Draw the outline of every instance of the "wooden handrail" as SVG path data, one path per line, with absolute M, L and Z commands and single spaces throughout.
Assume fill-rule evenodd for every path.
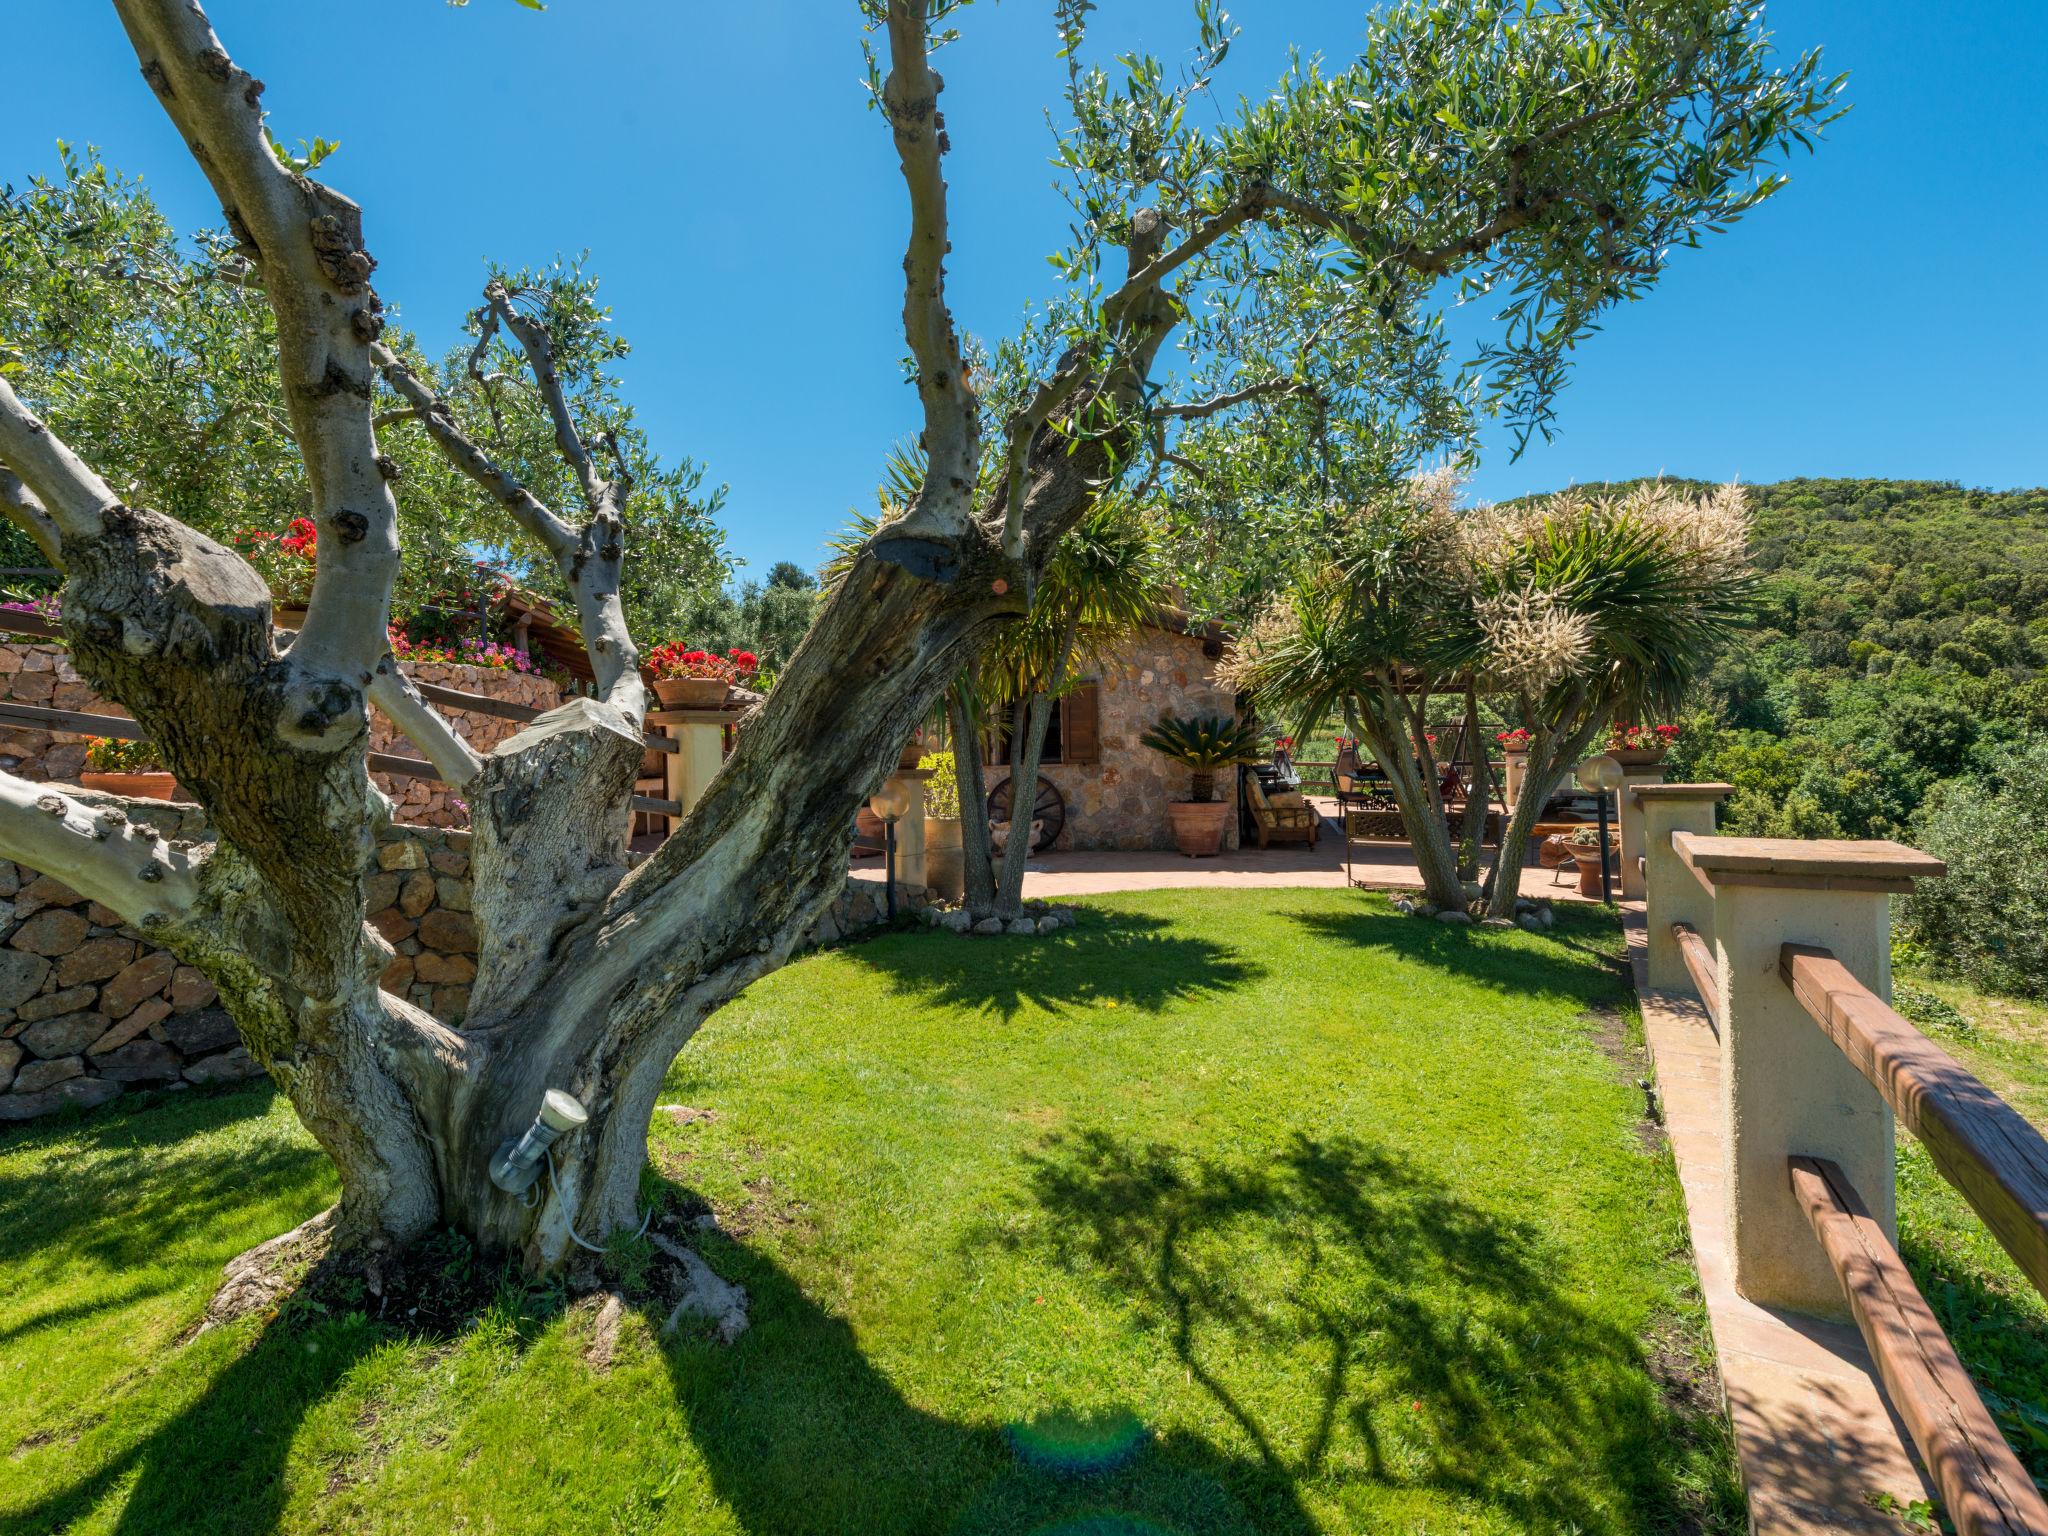
M 1905 1422 L 1960 1536 L 2048 1536 L 2048 1506 L 2000 1433 L 1950 1343 L 1895 1250 L 1837 1164 L 1820 1159 L 1790 1158 L 1792 1189 L 1839 1279 L 1891 1402 Z
M 143 728 L 130 717 L 101 715 L 0 701 L 0 722 L 13 722 L 72 733 L 126 740 L 142 740 L 145 735 Z
M 1713 954 L 1703 937 L 1692 924 L 1680 921 L 1671 924 L 1671 932 L 1699 995 L 1717 1029 L 1721 1013 L 1717 965 Z
M 444 783 L 431 763 L 421 759 L 385 753 L 368 753 L 367 765 L 374 771 Z M 631 809 L 677 817 L 684 815 L 684 807 L 677 801 L 636 795 L 631 797 Z
M 1828 950 L 1788 943 L 1781 948 L 1780 973 L 1799 1001 L 1846 1057 L 1872 1083 L 1943 1174 L 1961 1192 L 2042 1295 L 2048 1296 L 2048 1139 L 1988 1087 L 1857 980 Z

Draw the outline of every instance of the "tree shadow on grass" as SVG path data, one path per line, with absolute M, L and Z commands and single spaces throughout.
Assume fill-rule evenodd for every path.
M 1318 1532 L 1288 1480 L 1272 1478 L 1257 1461 L 1226 1453 L 1184 1430 L 1153 1434 L 1135 1414 L 1078 1415 L 1052 1407 L 1026 1424 L 964 1423 L 917 1406 L 864 1354 L 851 1328 L 760 1249 L 714 1234 L 703 1245 L 708 1258 L 749 1291 L 751 1327 L 731 1346 L 685 1337 L 666 1351 L 676 1397 L 716 1493 L 750 1536 L 1249 1536 L 1314 1536 Z
M 1127 913 L 1083 910 L 1075 927 L 1039 937 L 959 936 L 941 932 L 890 936 L 848 947 L 843 954 L 889 977 L 892 993 L 925 1005 L 1012 1018 L 1027 1004 L 1053 1013 L 1110 1002 L 1152 1011 L 1183 999 L 1220 994 L 1263 975 L 1265 970 L 1224 946 L 1184 934 L 1173 921 Z
M 1556 1284 L 1563 1267 L 1527 1226 L 1467 1203 L 1414 1163 L 1351 1139 L 1294 1138 L 1279 1155 L 1220 1161 L 1095 1131 L 1058 1137 L 1033 1162 L 1031 1189 L 1049 1221 L 1005 1228 L 998 1241 L 1048 1244 L 1063 1265 L 1134 1307 L 1255 1450 L 1265 1484 L 1282 1488 L 1325 1477 L 1426 1490 L 1505 1514 L 1521 1529 L 1631 1532 L 1689 1528 L 1709 1512 L 1697 1490 L 1716 1483 L 1716 1435 L 1658 1396 L 1640 1343 L 1589 1314 Z M 1270 1361 L 1296 1362 L 1292 1380 L 1275 1381 Z
M 332 1181 L 328 1161 L 311 1142 L 288 1135 L 224 1139 L 200 1135 L 266 1116 L 276 1092 L 267 1084 L 218 1092 L 167 1095 L 78 1117 L 36 1123 L 0 1137 L 0 1257 L 16 1290 L 30 1297 L 82 1263 L 116 1274 L 160 1268 L 168 1250 L 219 1246 L 224 1257 L 249 1244 L 243 1190 L 287 1192 L 299 1186 L 315 1199 Z M 0 1326 L 0 1343 L 49 1328 L 78 1324 L 97 1312 L 142 1303 L 165 1287 L 135 1287 L 30 1313 Z
M 286 1501 L 285 1462 L 301 1422 L 344 1381 L 351 1369 L 392 1335 L 359 1315 L 313 1322 L 289 1317 L 271 1320 L 256 1341 L 216 1374 L 198 1398 L 129 1447 L 111 1456 L 86 1476 L 24 1509 L 0 1512 L 0 1529 L 26 1536 L 66 1531 L 111 1498 L 123 1498 L 121 1515 L 109 1529 L 116 1536 L 255 1536 L 275 1530 Z M 84 1435 L 96 1428 L 96 1420 L 72 1430 Z M 204 1341 L 181 1348 L 204 1348 Z
M 1502 930 L 1444 924 L 1376 906 L 1349 912 L 1294 912 L 1286 915 L 1321 939 L 1380 952 L 1388 957 L 1438 969 L 1503 995 L 1569 1001 L 1587 1008 L 1616 1001 L 1620 959 L 1599 941 L 1612 933 L 1611 919 L 1560 912 L 1558 927 L 1537 938 Z

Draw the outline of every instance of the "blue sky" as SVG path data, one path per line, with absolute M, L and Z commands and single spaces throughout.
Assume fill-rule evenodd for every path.
M 915 429 L 915 400 L 897 372 L 904 196 L 884 126 L 863 107 L 853 0 L 754 0 L 732 7 L 659 0 L 557 0 L 540 16 L 502 0 L 358 0 L 338 30 L 333 8 L 257 0 L 211 0 L 209 11 L 236 60 L 263 77 L 278 136 L 341 140 L 323 175 L 363 204 L 379 290 L 432 345 L 447 344 L 477 297 L 485 255 L 516 265 L 586 248 L 635 355 L 624 372 L 659 448 L 698 459 L 730 487 L 728 537 L 756 574 L 779 557 L 811 564 L 850 505 L 868 504 L 887 445 Z M 1772 24 L 1787 50 L 1818 41 L 1850 76 L 1851 113 L 1775 202 L 1698 252 L 1680 252 L 1659 288 L 1582 348 L 1555 442 L 1511 461 L 1504 435 L 1491 439 L 1474 490 L 1495 497 L 1585 480 L 1658 472 L 1760 481 L 1798 474 L 1949 478 L 1997 488 L 2048 483 L 2042 368 L 2048 345 L 2040 293 L 2048 226 L 2048 133 L 2039 119 L 2038 62 L 2048 51 L 2048 7 L 2037 0 L 1771 0 Z M 1001 335 L 1047 286 L 1065 212 L 1051 189 L 1043 111 L 1059 88 L 1045 0 L 1008 0 L 967 12 L 964 41 L 944 55 L 954 212 L 953 296 L 962 325 Z M 111 7 L 100 0 L 16 0 L 8 30 L 21 58 L 0 123 L 0 181 L 51 169 L 56 139 L 97 143 L 115 165 L 144 175 L 181 228 L 218 221 L 218 207 L 141 81 Z M 1354 51 L 1365 0 L 1235 0 L 1242 36 L 1220 83 L 1229 93 L 1259 93 L 1278 75 L 1290 44 L 1340 57 Z M 1104 38 L 1177 56 L 1187 41 L 1187 0 L 1103 0 L 1097 25 Z

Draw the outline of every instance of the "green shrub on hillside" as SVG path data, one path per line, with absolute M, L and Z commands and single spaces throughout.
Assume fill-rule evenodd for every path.
M 1943 785 L 1924 810 L 1918 825 L 1918 844 L 1948 862 L 1944 878 L 1927 882 L 1902 902 L 1903 921 L 1935 967 L 1963 976 L 1976 986 L 2004 992 L 2036 992 L 2048 987 L 2048 738 L 2039 738 L 2002 758 L 1984 781 L 1956 780 Z

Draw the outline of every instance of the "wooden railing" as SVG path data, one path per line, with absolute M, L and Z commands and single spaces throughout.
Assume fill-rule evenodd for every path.
M 1764 1304 L 1797 1305 L 1818 1290 L 1786 1243 L 1773 1203 L 1791 1198 L 1818 1241 L 1816 1284 L 1838 1286 L 1892 1400 L 1961 1536 L 2048 1536 L 2048 1504 L 2002 1436 L 1865 1194 L 1891 1209 L 1891 1188 L 1857 1189 L 1845 1161 L 1890 1184 L 1893 1117 L 1912 1133 L 2040 1292 L 2048 1297 L 2048 1138 L 1897 1012 L 1830 948 L 1783 940 L 1783 926 L 1841 935 L 1867 976 L 1883 975 L 1890 895 L 1942 870 L 1940 862 L 1895 844 L 1814 843 L 1710 837 L 1714 786 L 1664 786 L 1650 839 L 1648 916 L 1672 945 L 1652 985 L 1674 985 L 1680 961 L 1723 1041 L 1732 1181 L 1729 1197 L 1737 1289 Z M 1837 1071 L 1798 1036 L 1809 1019 L 1855 1072 Z M 1773 1188 L 1765 1153 L 1776 1157 L 1785 1182 Z M 1839 1155 L 1812 1156 L 1815 1146 L 1840 1147 Z
M 1789 1161 L 1793 1190 L 1836 1273 L 1886 1389 L 1941 1494 L 1946 1513 L 1963 1536 L 2039 1536 L 2048 1530 L 2048 1507 L 2000 1433 L 1940 1325 L 1881 1227 L 1836 1164 L 1797 1156 Z
M 1720 1008 L 1716 964 L 1711 950 L 1704 939 L 1692 924 L 1680 921 L 1669 925 L 1696 990 L 1705 1006 L 1710 1019 L 1718 1019 Z
M 1961 1193 L 2044 1297 L 2048 1297 L 2048 1139 L 1992 1090 L 1861 983 L 1826 949 L 1787 943 L 1781 951 L 1780 974 L 1810 1016 L 1881 1095 L 1908 1130 L 1924 1145 L 1937 1169 Z

